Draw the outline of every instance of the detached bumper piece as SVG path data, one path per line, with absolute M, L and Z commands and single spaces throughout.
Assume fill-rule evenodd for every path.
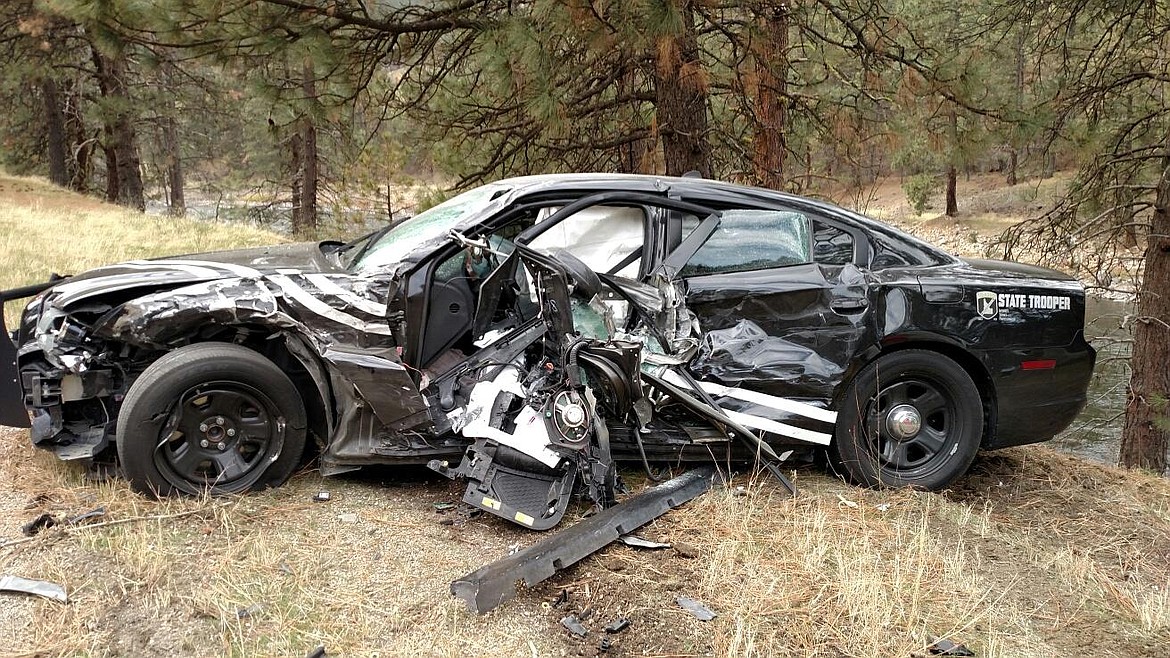
M 0 302 L 0 425 L 4 425 L 21 428 L 28 428 L 30 424 L 29 417 L 23 402 L 23 396 L 17 366 L 17 350 L 4 323 L 3 310 L 3 304 Z
M 451 594 L 464 600 L 472 611 L 482 615 L 515 596 L 517 582 L 523 580 L 528 587 L 532 587 L 603 548 L 623 535 L 633 531 L 709 490 L 716 474 L 715 467 L 701 467 L 649 489 L 615 506 L 606 509 L 523 550 L 485 566 L 451 583 Z

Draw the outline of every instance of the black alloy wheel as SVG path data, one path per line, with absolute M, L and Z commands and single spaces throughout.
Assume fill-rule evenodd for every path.
M 305 408 L 295 385 L 276 365 L 258 353 L 238 345 L 204 342 L 170 352 L 148 367 L 129 390 L 119 415 L 117 446 L 124 473 L 137 491 L 158 495 L 210 493 L 214 495 L 240 493 L 282 484 L 292 473 L 305 450 Z
M 835 439 L 835 453 L 852 479 L 865 486 L 915 487 L 932 490 L 943 488 L 966 471 L 978 451 L 983 431 L 983 407 L 978 389 L 968 373 L 954 361 L 940 354 L 921 350 L 905 350 L 884 356 L 862 369 L 851 385 L 841 408 Z

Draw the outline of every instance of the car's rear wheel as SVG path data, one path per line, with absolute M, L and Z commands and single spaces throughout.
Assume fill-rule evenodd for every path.
M 261 354 L 237 345 L 222 343 L 200 343 L 172 351 L 151 364 L 130 388 L 119 412 L 116 446 L 123 471 L 136 491 L 158 495 L 210 493 L 216 495 L 240 493 L 280 485 L 293 473 L 304 450 L 306 434 L 306 411 L 297 389 L 285 373 Z
M 983 430 L 983 409 L 979 390 L 968 373 L 957 363 L 941 354 L 920 350 L 904 350 L 881 357 L 858 373 L 844 398 L 835 435 L 835 453 L 851 479 L 866 486 L 915 487 L 932 490 L 941 489 L 967 471 L 979 448 Z

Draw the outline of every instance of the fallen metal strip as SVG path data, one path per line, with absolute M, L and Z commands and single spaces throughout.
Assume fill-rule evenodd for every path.
M 710 488 L 716 471 L 714 467 L 707 466 L 695 469 L 645 491 L 619 504 L 604 510 L 523 550 L 487 565 L 451 583 L 451 593 L 464 600 L 473 612 L 483 614 L 515 596 L 517 583 L 522 580 L 529 588 L 585 558 L 626 534 L 665 514 L 670 510 L 699 496 Z

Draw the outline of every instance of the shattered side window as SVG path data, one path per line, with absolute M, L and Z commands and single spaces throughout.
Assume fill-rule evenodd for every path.
M 741 272 L 789 266 L 811 262 L 810 220 L 803 213 L 789 211 L 734 209 L 724 211 L 718 228 L 690 259 L 680 272 L 681 276 L 694 276 L 719 273 Z M 684 218 L 683 234 L 687 234 L 693 229 Z
M 464 220 L 485 209 L 498 194 L 508 188 L 495 184 L 489 184 L 466 192 L 387 229 L 368 249 L 357 262 L 351 263 L 350 270 L 361 271 L 395 263 L 429 241 L 442 237 Z

